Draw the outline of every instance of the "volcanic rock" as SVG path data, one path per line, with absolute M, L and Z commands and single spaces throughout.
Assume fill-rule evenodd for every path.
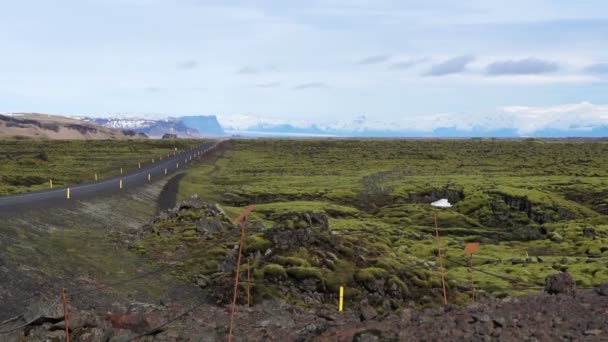
M 561 272 L 561 273 L 550 275 L 546 277 L 545 282 L 545 287 L 544 292 L 550 294 L 574 294 L 576 289 L 576 285 L 574 280 L 570 274 L 566 272 Z

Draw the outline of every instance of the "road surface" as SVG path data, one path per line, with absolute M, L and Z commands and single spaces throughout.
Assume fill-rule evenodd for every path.
M 217 146 L 221 141 L 210 141 L 194 148 L 155 162 L 144 166 L 140 169 L 123 175 L 119 175 L 93 182 L 28 193 L 0 197 L 0 214 L 25 209 L 34 209 L 38 207 L 48 207 L 64 205 L 72 201 L 94 198 L 101 195 L 114 194 L 147 184 L 168 176 L 188 166 L 190 162 L 198 158 L 203 154 Z M 70 199 L 66 197 L 69 189 Z M 119 187 L 122 180 L 122 189 Z

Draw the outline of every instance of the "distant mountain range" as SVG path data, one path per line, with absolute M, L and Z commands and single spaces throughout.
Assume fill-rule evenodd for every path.
M 189 116 L 156 120 L 133 117 L 134 118 L 120 118 L 116 117 L 112 118 L 86 117 L 82 119 L 110 128 L 117 129 L 126 129 L 133 130 L 139 133 L 143 133 L 152 138 L 159 138 L 166 134 L 174 134 L 181 138 L 194 138 L 220 136 L 226 135 L 225 134 L 217 119 L 214 115 L 207 116 Z
M 89 119 L 100 125 L 111 128 L 130 129 L 143 133 L 156 139 L 166 133 L 176 134 L 180 137 L 187 138 L 223 136 L 266 137 L 359 137 L 398 138 L 402 137 L 423 138 L 450 138 L 489 137 L 504 138 L 537 137 L 555 138 L 576 137 L 608 137 L 608 125 L 594 124 L 575 124 L 576 120 L 566 125 L 560 120 L 535 127 L 529 128 L 524 131 L 518 127 L 518 119 L 506 113 L 472 118 L 469 124 L 451 115 L 442 115 L 403 122 L 386 122 L 370 119 L 365 116 L 359 116 L 350 121 L 342 120 L 323 123 L 299 120 L 285 120 L 248 115 L 222 116 L 218 118 L 214 115 L 187 116 L 157 120 L 138 118 L 103 118 Z
M 583 119 L 574 117 L 567 120 L 560 118 L 551 121 L 531 120 L 531 123 L 522 125 L 522 119 L 506 113 L 474 117 L 467 117 L 467 121 L 456 115 L 439 115 L 422 118 L 416 118 L 398 122 L 386 122 L 375 120 L 371 120 L 364 116 L 357 117 L 351 121 L 336 121 L 323 124 L 314 122 L 297 121 L 291 122 L 252 116 L 238 116 L 219 119 L 227 133 L 245 136 L 296 136 L 369 137 L 387 138 L 395 137 L 430 138 L 464 138 L 477 137 L 488 138 L 492 137 L 501 138 L 541 137 L 550 138 L 585 137 L 608 137 L 608 125 L 597 122 L 586 123 Z
M 501 138 L 539 137 L 554 138 L 579 137 L 608 137 L 608 116 L 595 115 L 585 115 L 587 103 L 582 103 L 583 110 L 555 114 L 515 113 L 519 108 L 510 108 L 504 112 L 480 116 L 457 114 L 440 114 L 417 118 L 405 117 L 398 121 L 390 122 L 368 118 L 362 115 L 350 120 L 342 120 L 319 122 L 312 120 L 291 120 L 249 115 L 233 115 L 229 116 L 199 115 L 152 119 L 139 115 L 120 114 L 103 117 L 81 117 L 81 119 L 113 130 L 128 130 L 138 133 L 142 133 L 151 138 L 159 138 L 166 134 L 174 134 L 181 138 L 217 137 L 225 136 L 262 137 L 367 137 L 390 138 L 464 138 L 477 137 L 488 138 L 492 137 Z

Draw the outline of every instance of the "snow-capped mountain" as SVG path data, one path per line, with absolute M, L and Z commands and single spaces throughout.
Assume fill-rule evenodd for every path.
M 420 116 L 405 115 L 391 120 L 384 120 L 365 115 L 333 120 L 292 119 L 250 114 L 229 115 L 185 116 L 158 120 L 146 119 L 141 116 L 122 115 L 105 118 L 88 119 L 111 128 L 130 129 L 156 137 L 166 133 L 177 134 L 182 137 L 235 135 L 246 136 L 325 136 L 348 137 L 542 137 L 601 137 L 608 136 L 608 105 L 597 105 L 587 102 L 572 104 L 543 107 L 513 106 L 502 107 L 491 112 L 474 114 L 449 112 Z
M 96 123 L 105 127 L 117 129 L 130 130 L 145 134 L 150 137 L 155 138 L 161 137 L 165 134 L 175 134 L 179 137 L 186 138 L 197 138 L 203 136 L 220 136 L 224 135 L 224 131 L 218 122 L 216 117 L 212 115 L 206 116 L 197 116 L 171 117 L 163 119 L 147 119 L 139 117 L 129 117 L 123 114 L 118 117 L 85 117 L 84 120 Z
M 363 114 L 350 120 L 346 119 L 326 122 L 301 120 L 289 120 L 252 115 L 220 116 L 219 120 L 226 131 L 232 134 L 250 135 L 321 135 L 353 137 L 527 137 L 602 137 L 608 134 L 608 105 L 595 105 L 588 102 L 545 107 L 514 106 L 502 107 L 490 113 L 475 114 L 463 113 L 443 113 L 421 116 L 404 116 L 396 120 L 388 121 L 373 119 Z
M 101 118 L 91 119 L 89 120 L 93 121 L 106 127 L 118 129 L 137 129 L 142 128 L 149 127 L 157 123 L 159 120 L 155 120 L 132 118 L 107 118 L 109 119 Z

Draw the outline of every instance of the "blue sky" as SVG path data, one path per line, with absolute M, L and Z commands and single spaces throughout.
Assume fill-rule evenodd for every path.
M 46 1 L 4 1 L 0 11 L 0 112 L 31 111 L 61 114 L 145 113 L 150 116 L 193 114 L 243 115 L 271 117 L 287 120 L 347 120 L 363 114 L 385 122 L 407 122 L 413 118 L 450 114 L 463 120 L 473 115 L 505 114 L 510 107 L 525 111 L 556 111 L 577 104 L 596 113 L 596 119 L 604 121 L 608 75 L 608 4 L 603 0 L 561 0 L 459 1 L 443 0 L 411 1 L 365 0 L 247 1 L 161 0 L 68 0 Z

